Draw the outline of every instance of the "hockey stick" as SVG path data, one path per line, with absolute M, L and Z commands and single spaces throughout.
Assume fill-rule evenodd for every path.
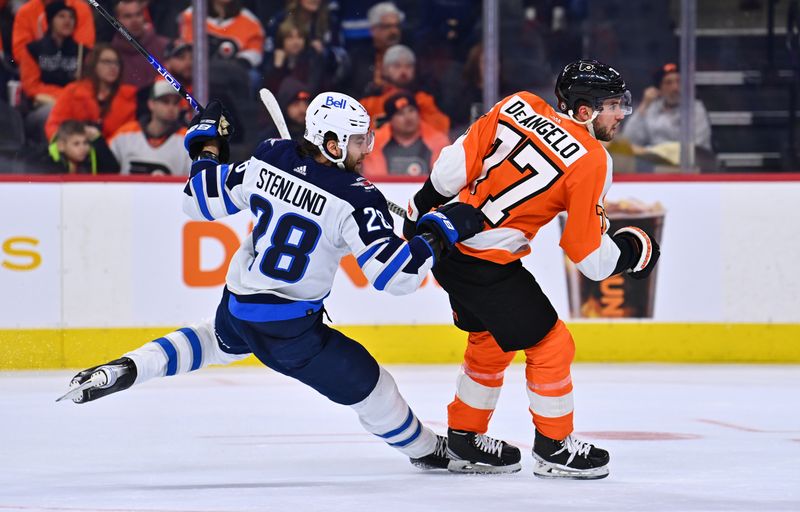
M 272 120 L 277 128 L 282 139 L 291 139 L 290 135 L 284 118 L 276 99 L 272 93 L 267 88 L 262 88 L 259 92 L 261 100 L 268 112 Z M 407 218 L 405 209 L 393 202 L 387 199 L 387 204 L 389 211 L 403 219 Z
M 118 20 L 107 11 L 95 0 L 87 0 L 87 2 L 93 6 L 100 15 L 104 18 L 126 39 L 131 43 L 138 52 L 148 60 L 153 67 L 182 97 L 186 99 L 191 106 L 197 113 L 201 113 L 202 109 L 193 96 L 156 60 L 121 24 Z

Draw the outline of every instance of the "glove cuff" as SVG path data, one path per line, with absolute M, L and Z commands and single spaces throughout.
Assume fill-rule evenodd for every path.
M 627 226 L 616 231 L 613 236 L 616 237 L 620 235 L 633 237 L 637 244 L 640 251 L 637 261 L 630 268 L 630 272 L 639 272 L 646 268 L 650 262 L 653 254 L 653 246 L 650 238 L 648 234 L 640 228 L 633 226 Z

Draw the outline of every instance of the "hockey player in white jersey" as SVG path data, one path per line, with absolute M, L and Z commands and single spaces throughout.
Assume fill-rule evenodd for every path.
M 192 371 L 210 364 L 229 364 L 253 353 L 266 366 L 303 382 L 335 402 L 350 406 L 358 415 L 364 428 L 411 458 L 412 464 L 427 469 L 447 467 L 446 440 L 422 425 L 399 392 L 391 375 L 358 343 L 323 323 L 323 300 L 328 296 L 341 257 L 351 252 L 374 288 L 398 295 L 415 291 L 438 259 L 456 243 L 482 230 L 482 214 L 471 206 L 458 202 L 421 217 L 419 233 L 407 242 L 396 236 L 386 202 L 379 190 L 357 173 L 371 146 L 370 118 L 363 106 L 347 95 L 331 92 L 318 95 L 308 108 L 304 143 L 275 139 L 262 142 L 248 162 L 227 164 L 229 130 L 221 103 L 213 102 L 193 121 L 184 141 L 194 163 L 184 191 L 184 210 L 191 218 L 213 220 L 248 209 L 253 216 L 254 229 L 231 260 L 222 297 L 213 320 L 186 327 L 152 341 L 114 361 L 82 371 L 72 379 L 68 396 L 76 403 L 88 402 L 154 378 Z

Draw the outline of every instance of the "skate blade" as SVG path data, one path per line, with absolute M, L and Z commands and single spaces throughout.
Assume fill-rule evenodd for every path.
M 609 474 L 608 465 L 586 470 L 580 470 L 546 462 L 535 456 L 535 464 L 533 472 L 536 477 L 548 479 L 564 479 L 587 480 L 592 480 L 606 478 Z
M 504 466 L 495 466 L 462 460 L 451 460 L 448 465 L 448 471 L 456 473 L 471 474 L 500 474 L 515 473 L 521 471 L 521 463 L 512 464 Z
M 105 380 L 104 376 L 98 374 L 99 372 L 94 374 L 86 381 L 76 387 L 72 388 L 66 393 L 54 401 L 59 402 L 68 399 L 74 399 L 81 395 L 84 390 L 97 386 L 102 385 Z

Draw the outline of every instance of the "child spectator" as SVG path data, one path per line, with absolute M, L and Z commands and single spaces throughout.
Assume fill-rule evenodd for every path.
M 47 121 L 45 129 L 48 139 L 52 138 L 59 126 L 66 120 L 86 121 L 89 125 L 87 131 L 90 135 L 90 139 L 94 140 L 101 135 L 107 140 L 124 124 L 135 119 L 136 101 L 136 88 L 130 85 L 121 83 L 122 71 L 122 63 L 119 53 L 112 47 L 106 44 L 99 44 L 90 55 L 84 70 L 84 78 L 65 87 L 55 104 Z
M 33 110 L 28 113 L 26 120 L 27 132 L 32 140 L 42 140 L 44 136 L 44 125 L 54 104 L 66 85 L 77 79 L 78 60 L 83 50 L 73 39 L 76 19 L 75 10 L 63 1 L 57 0 L 47 5 L 45 9 L 48 29 L 44 37 L 28 44 L 20 55 L 19 64 L 23 92 L 32 104 Z
M 87 174 L 96 175 L 100 173 L 116 173 L 119 169 L 118 165 L 105 143 L 102 139 L 98 139 L 93 145 L 87 132 L 88 125 L 80 121 L 68 120 L 60 125 L 51 144 L 47 147 L 46 152 L 28 164 L 30 173 L 75 174 Z
M 414 96 L 405 90 L 394 94 L 387 99 L 384 106 L 387 122 L 376 131 L 374 149 L 364 160 L 364 175 L 371 178 L 389 175 L 418 176 L 428 176 L 442 149 L 450 144 L 447 136 L 434 128 L 420 118 L 420 112 Z
M 169 40 L 157 34 L 151 24 L 146 21 L 144 5 L 138 0 L 120 0 L 115 9 L 117 19 L 124 25 L 128 32 L 160 62 L 164 62 L 164 54 Z M 121 56 L 123 64 L 122 82 L 139 88 L 150 86 L 155 80 L 158 75 L 154 72 L 152 66 L 127 39 L 117 32 L 113 38 L 111 44 Z
M 110 141 L 110 148 L 120 165 L 122 174 L 181 175 L 188 175 L 191 164 L 191 160 L 183 145 L 183 139 L 187 129 L 179 123 L 182 98 L 172 86 L 165 81 L 158 81 L 153 84 L 148 105 L 149 113 L 146 117 L 123 125 Z
M 304 27 L 299 25 L 291 18 L 287 18 L 278 28 L 276 36 L 276 47 L 266 66 L 264 86 L 272 91 L 279 90 L 281 83 L 289 76 L 307 84 L 312 90 L 317 91 L 327 88 L 322 86 L 324 67 L 324 59 L 316 50 L 306 45 L 308 35 Z
M 374 94 L 360 100 L 376 124 L 380 124 L 383 120 L 384 114 L 384 106 L 388 98 L 400 90 L 410 91 L 413 95 L 422 119 L 434 128 L 444 134 L 449 134 L 450 120 L 438 107 L 433 96 L 427 92 L 423 91 L 417 84 L 415 67 L 416 59 L 412 50 L 404 45 L 394 45 L 386 51 L 383 61 L 383 84 L 375 88 Z
M 341 43 L 340 30 L 338 18 L 338 10 L 322 0 L 287 0 L 285 9 L 273 17 L 267 26 L 267 36 L 265 48 L 265 55 L 269 63 L 273 58 L 272 54 L 280 47 L 278 40 L 278 32 L 287 20 L 305 36 L 305 47 L 315 52 L 321 63 L 321 72 L 330 84 L 334 85 L 344 81 L 346 73 L 349 67 L 349 58 Z M 316 85 L 309 82 L 310 87 Z M 300 78 L 304 80 L 309 78 Z
M 45 14 L 45 6 L 56 0 L 28 0 L 17 12 L 14 22 L 12 38 L 12 52 L 15 59 L 19 60 L 28 44 L 43 37 L 46 33 L 48 26 Z M 83 0 L 65 0 L 66 5 L 73 8 L 76 14 L 76 27 L 73 37 L 76 42 L 88 48 L 93 48 L 95 44 L 95 29 L 93 13 L 91 7 Z

